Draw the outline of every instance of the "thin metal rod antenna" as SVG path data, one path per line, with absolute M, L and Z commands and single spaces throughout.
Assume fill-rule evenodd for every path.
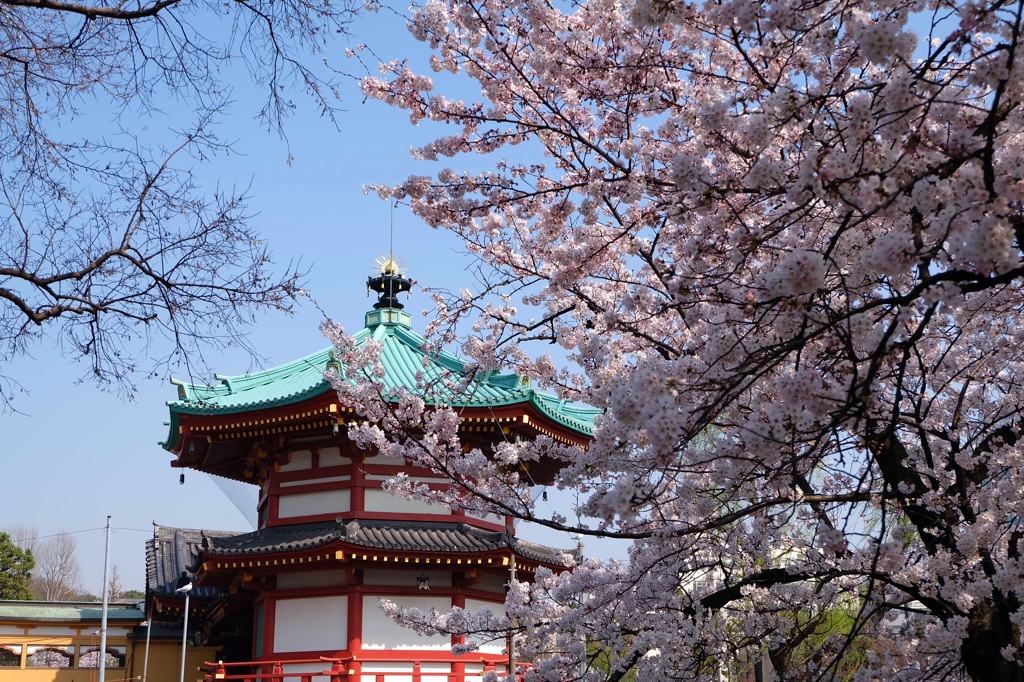
M 397 199 L 391 203 L 390 220 L 390 232 L 389 255 L 389 260 L 394 261 L 393 243 L 394 241 L 394 209 L 397 204 Z

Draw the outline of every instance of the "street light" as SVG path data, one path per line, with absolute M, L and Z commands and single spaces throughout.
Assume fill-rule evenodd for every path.
M 136 605 L 139 610 L 143 611 L 146 616 L 146 641 L 143 670 L 141 682 L 146 682 L 148 669 L 148 662 L 150 645 L 151 625 L 151 617 L 148 610 L 148 605 L 147 601 L 142 601 Z
M 188 623 L 189 607 L 189 595 L 194 586 L 186 571 L 183 571 L 177 582 L 177 587 L 174 592 L 184 594 L 185 598 L 183 626 L 181 663 L 179 682 L 184 682 L 184 676 L 186 652 Z

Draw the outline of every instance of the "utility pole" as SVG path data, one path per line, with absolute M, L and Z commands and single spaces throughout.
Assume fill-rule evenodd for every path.
M 106 521 L 106 539 L 104 563 L 103 578 L 102 605 L 100 635 L 99 667 L 98 682 L 105 682 L 106 654 L 107 628 L 109 601 L 109 564 L 111 537 L 111 516 L 108 515 Z

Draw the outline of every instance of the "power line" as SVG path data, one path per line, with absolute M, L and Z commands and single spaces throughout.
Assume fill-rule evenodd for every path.
M 98 531 L 105 531 L 106 527 L 91 528 L 76 530 L 67 530 L 45 535 L 33 535 L 32 539 L 38 540 L 45 539 L 67 535 L 74 535 Z M 147 529 L 142 529 L 123 527 L 115 527 L 111 530 L 118 531 L 126 531 L 151 533 L 153 528 Z

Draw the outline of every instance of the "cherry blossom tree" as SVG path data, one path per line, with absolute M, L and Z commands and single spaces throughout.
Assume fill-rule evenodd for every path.
M 377 191 L 388 198 L 406 198 L 426 223 L 459 234 L 485 274 L 478 290 L 438 296 L 434 342 L 449 343 L 460 320 L 474 325 L 462 347 L 480 371 L 510 365 L 560 395 L 604 409 L 589 449 L 572 449 L 543 438 L 462 452 L 454 412 L 410 394 L 382 393 L 372 352 L 335 338 L 349 368 L 339 390 L 371 418 L 350 432 L 361 443 L 433 468 L 453 480 L 441 493 L 399 479 L 392 489 L 582 534 L 631 540 L 628 562 L 585 561 L 572 572 L 511 585 L 505 615 L 397 613 L 423 630 L 497 637 L 512 630 L 520 657 L 535 660 L 527 679 L 620 679 L 631 670 L 642 680 L 715 679 L 767 661 L 783 679 L 1024 679 L 1022 532 L 1024 457 L 1020 418 L 1023 335 L 1024 64 L 1018 59 L 1024 2 L 882 0 L 583 0 L 551 3 L 534 0 L 429 1 L 413 9 L 410 30 L 431 47 L 430 76 L 406 60 L 386 63 L 363 81 L 365 94 L 409 111 L 411 122 L 452 129 L 414 153 L 443 169 Z M 525 464 L 541 455 L 565 462 L 555 485 L 580 494 L 578 509 L 553 516 L 531 493 Z M 570 366 L 534 355 L 528 340 L 561 345 Z M 434 78 L 454 90 L 435 92 Z
M 134 378 L 184 362 L 201 363 L 202 346 L 212 341 L 245 345 L 244 333 L 256 310 L 291 310 L 303 273 L 291 267 L 274 268 L 269 250 L 249 223 L 246 189 L 225 179 L 225 187 L 202 187 L 195 170 L 212 156 L 230 154 L 232 143 L 218 137 L 218 122 L 228 114 L 232 86 L 247 77 L 266 94 L 259 114 L 269 128 L 280 133 L 298 92 L 308 95 L 313 105 L 330 117 L 336 109 L 335 74 L 319 63 L 338 32 L 343 32 L 354 10 L 347 0 L 311 2 L 304 0 L 242 0 L 226 3 L 197 0 L 142 0 L 133 3 L 48 0 L 0 0 L 0 404 L 6 405 L 18 387 L 7 364 L 17 356 L 32 353 L 49 331 L 64 355 L 87 365 L 83 378 L 123 393 L 132 394 Z

